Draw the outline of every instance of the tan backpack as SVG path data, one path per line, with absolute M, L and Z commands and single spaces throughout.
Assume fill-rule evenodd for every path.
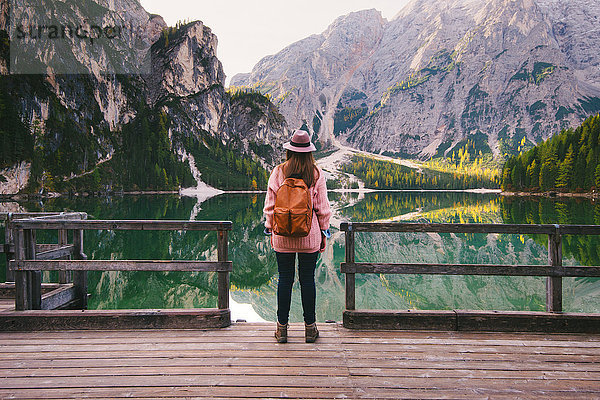
M 307 237 L 311 229 L 313 212 L 312 201 L 310 191 L 305 182 L 299 178 L 287 177 L 277 191 L 274 210 L 274 226 L 273 230 L 275 234 L 290 237 Z

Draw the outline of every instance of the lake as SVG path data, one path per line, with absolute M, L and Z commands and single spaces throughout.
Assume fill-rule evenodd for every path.
M 337 228 L 340 221 L 375 221 L 392 220 L 416 222 L 493 223 L 600 224 L 600 203 L 585 199 L 504 197 L 499 195 L 458 192 L 379 192 L 367 193 L 329 193 L 334 210 L 332 238 L 317 264 L 317 321 L 340 320 L 344 307 L 344 277 L 339 267 L 344 258 L 344 236 Z M 73 198 L 57 198 L 38 203 L 21 203 L 27 211 L 85 211 L 93 219 L 137 219 L 232 220 L 233 229 L 229 236 L 229 259 L 233 261 L 231 279 L 232 319 L 275 321 L 277 273 L 275 257 L 263 232 L 262 213 L 264 194 L 226 193 L 200 203 L 196 198 L 171 195 Z M 356 274 L 356 308 L 385 309 L 454 309 L 545 310 L 545 278 L 519 277 L 396 275 Z M 356 233 L 356 261 L 455 263 L 547 264 L 546 236 L 481 234 Z M 215 307 L 217 299 L 216 274 L 180 272 L 89 272 L 90 309 Z M 216 260 L 216 234 L 200 232 L 168 232 L 90 231 L 85 233 L 85 251 L 91 259 L 159 259 Z M 600 280 L 596 278 L 565 278 L 563 284 L 564 310 L 571 312 L 600 312 Z M 568 236 L 563 239 L 563 265 L 600 265 L 600 239 L 592 236 Z M 295 283 L 290 320 L 294 322 L 302 320 L 299 286 Z M 41 232 L 38 241 L 56 241 L 54 233 Z M 4 262 L 2 258 L 0 278 L 4 280 Z M 54 275 L 46 275 L 45 280 L 52 280 Z

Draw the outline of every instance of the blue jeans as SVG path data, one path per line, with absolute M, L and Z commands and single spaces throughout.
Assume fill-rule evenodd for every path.
M 292 287 L 294 282 L 296 254 L 298 255 L 298 272 L 301 289 L 301 296 L 305 323 L 310 324 L 314 323 L 316 319 L 315 312 L 316 290 L 315 285 L 315 269 L 319 253 L 287 253 L 276 252 L 276 256 L 278 265 L 279 277 L 277 291 L 277 300 L 278 306 L 277 313 L 277 317 L 280 324 L 287 324 L 288 322 L 292 291 Z

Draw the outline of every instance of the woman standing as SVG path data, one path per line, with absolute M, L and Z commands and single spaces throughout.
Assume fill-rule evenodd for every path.
M 277 326 L 275 337 L 279 343 L 287 343 L 287 332 L 292 290 L 294 279 L 296 254 L 298 258 L 298 272 L 301 289 L 301 295 L 305 325 L 305 342 L 312 343 L 320 336 L 316 325 L 315 306 L 316 297 L 315 278 L 315 269 L 319 253 L 325 249 L 325 239 L 330 236 L 329 231 L 329 222 L 331 211 L 327 195 L 326 180 L 322 170 L 316 166 L 312 153 L 316 148 L 310 141 L 308 132 L 301 130 L 296 130 L 290 142 L 285 143 L 283 147 L 287 150 L 287 161 L 275 167 L 270 176 L 264 209 L 266 233 L 271 235 L 271 243 L 276 253 L 279 276 L 277 291 Z M 312 201 L 313 214 L 309 234 L 303 237 L 295 237 L 283 236 L 273 233 L 274 223 L 274 211 L 277 192 L 286 178 L 301 178 L 308 188 Z

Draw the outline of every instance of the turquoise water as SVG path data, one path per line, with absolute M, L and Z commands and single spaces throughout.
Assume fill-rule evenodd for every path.
M 344 236 L 335 227 L 343 220 L 361 221 L 396 220 L 426 222 L 443 222 L 595 224 L 600 222 L 600 205 L 584 199 L 506 198 L 496 194 L 393 192 L 379 192 L 364 194 L 329 194 L 336 214 L 332 220 L 333 236 L 317 264 L 317 320 L 340 320 L 344 306 L 344 277 L 338 269 L 344 258 Z M 26 203 L 20 205 L 29 211 L 85 211 L 94 219 L 134 219 L 231 220 L 235 226 L 229 236 L 229 259 L 233 261 L 231 281 L 232 310 L 234 318 L 275 321 L 277 270 L 274 254 L 263 232 L 262 213 L 264 194 L 224 194 L 199 203 L 195 198 L 172 196 L 150 196 L 103 198 L 54 199 L 43 203 Z M 510 277 L 387 275 L 364 274 L 356 276 L 356 308 L 387 309 L 454 309 L 543 310 L 545 306 L 545 279 L 533 277 Z M 547 260 L 546 237 L 522 235 L 357 233 L 356 238 L 356 257 L 358 261 L 466 263 L 545 264 Z M 90 309 L 216 307 L 216 273 L 113 272 L 90 272 L 89 277 Z M 216 234 L 200 232 L 169 232 L 89 231 L 85 234 L 85 251 L 91 259 L 159 259 L 216 260 Z M 564 280 L 564 311 L 600 312 L 600 281 L 595 278 L 569 278 Z M 564 239 L 564 265 L 600 265 L 600 241 L 595 237 L 571 236 Z M 295 287 L 291 313 L 291 321 L 302 321 L 299 287 Z M 40 232 L 39 241 L 56 241 L 54 233 Z

